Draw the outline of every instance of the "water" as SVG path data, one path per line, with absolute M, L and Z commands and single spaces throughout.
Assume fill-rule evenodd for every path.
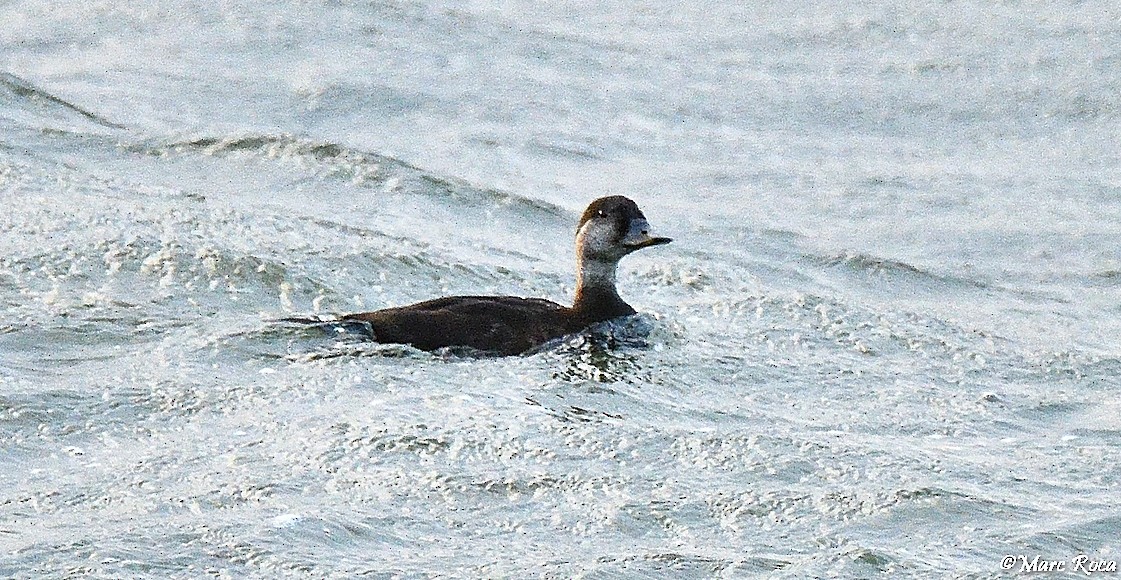
M 652 7 L 641 3 L 430 2 L 104 3 L 26 0 L 5 3 L 0 38 L 0 482 L 0 575 L 18 577 L 833 577 L 1005 577 L 1001 557 L 1121 560 L 1121 402 L 1117 396 L 1121 363 L 1121 12 L 1110 2 L 951 2 L 907 8 L 879 2 Z M 461 292 L 571 298 L 573 224 L 588 201 L 607 193 L 630 195 L 672 244 L 627 257 L 620 272 L 621 293 L 644 314 L 528 356 L 493 359 L 436 355 L 294 328 L 278 317 L 371 309 Z

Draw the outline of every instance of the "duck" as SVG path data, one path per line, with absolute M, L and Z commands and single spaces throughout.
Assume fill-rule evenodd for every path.
M 635 202 L 625 196 L 618 195 L 594 199 L 581 216 L 576 231 L 576 289 L 572 306 L 567 306 L 545 299 L 508 296 L 457 296 L 438 298 L 409 305 L 341 315 L 341 320 L 366 325 L 375 342 L 405 344 L 429 352 L 450 347 L 504 356 L 524 353 L 552 340 L 579 332 L 595 324 L 634 314 L 636 310 L 621 298 L 616 287 L 617 266 L 622 258 L 638 250 L 670 243 L 672 238 L 651 235 L 648 220 Z

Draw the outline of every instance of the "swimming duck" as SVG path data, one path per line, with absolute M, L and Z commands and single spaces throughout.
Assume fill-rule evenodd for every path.
M 576 233 L 577 284 L 574 303 L 570 308 L 545 299 L 504 296 L 460 296 L 440 298 L 410 305 L 342 316 L 342 320 L 359 321 L 368 324 L 376 341 L 383 343 L 405 343 L 425 351 L 458 346 L 505 355 L 518 354 L 556 338 L 577 332 L 596 323 L 636 313 L 634 309 L 621 299 L 616 289 L 616 267 L 623 257 L 639 249 L 669 243 L 671 238 L 650 236 L 648 222 L 636 203 L 623 196 L 611 196 L 594 200 L 582 214 Z

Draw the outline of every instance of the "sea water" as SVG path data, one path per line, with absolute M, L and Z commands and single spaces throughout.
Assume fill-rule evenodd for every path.
M 1121 560 L 1121 8 L 1111 2 L 698 2 L 677 5 L 611 0 L 580 2 L 113 2 L 18 0 L 0 5 L 0 576 L 22 578 L 631 577 L 1002 577 L 1059 563 L 1066 573 Z M 493 358 L 427 352 L 285 325 L 279 318 L 371 310 L 452 294 L 505 294 L 571 300 L 574 222 L 592 198 L 629 195 L 673 244 L 638 252 L 620 265 L 619 292 L 643 314 L 525 356 Z

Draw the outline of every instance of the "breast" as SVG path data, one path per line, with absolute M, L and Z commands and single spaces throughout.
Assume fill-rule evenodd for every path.
M 460 296 L 439 299 L 366 313 L 347 315 L 344 319 L 359 320 L 369 323 L 377 341 L 387 343 L 405 343 L 424 350 L 432 350 L 452 346 L 463 346 L 499 354 L 518 354 L 553 339 L 582 329 L 581 322 L 574 317 L 570 309 L 549 300 L 486 296 Z

